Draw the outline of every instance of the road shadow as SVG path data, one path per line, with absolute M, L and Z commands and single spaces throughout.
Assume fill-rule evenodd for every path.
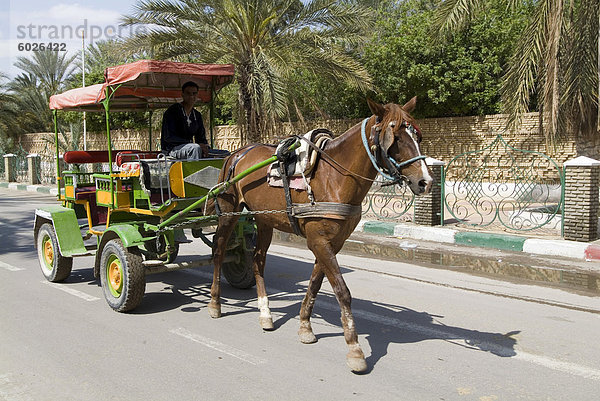
M 28 204 L 41 205 L 50 203 L 47 197 L 36 196 L 28 193 L 18 196 L 19 192 L 6 192 L 2 191 L 0 198 L 0 207 L 4 211 L 2 216 L 0 216 L 0 256 L 11 253 L 23 254 L 24 257 L 37 257 L 35 249 L 33 234 L 33 227 L 35 216 L 33 211 L 24 211 L 24 201 Z
M 358 334 L 365 336 L 372 353 L 366 358 L 371 371 L 377 365 L 378 361 L 385 357 L 391 344 L 401 344 L 416 343 L 431 340 L 443 340 L 456 346 L 480 352 L 487 352 L 500 357 L 511 357 L 516 355 L 515 349 L 516 341 L 513 336 L 521 332 L 508 327 L 506 333 L 490 332 L 469 328 L 447 325 L 440 321 L 445 317 L 428 312 L 413 310 L 404 306 L 357 298 L 353 298 L 352 307 Z M 288 323 L 297 324 L 300 306 L 306 290 L 306 282 L 312 270 L 312 263 L 290 259 L 284 257 L 269 255 L 265 277 L 276 330 Z M 149 314 L 179 308 L 186 313 L 203 312 L 210 299 L 210 289 L 211 281 L 209 275 L 176 274 L 170 273 L 150 277 L 165 284 L 168 291 L 161 293 L 147 293 L 143 303 L 132 313 Z M 241 290 L 233 288 L 224 281 L 222 287 L 223 318 L 227 319 L 241 314 L 250 313 L 258 314 L 255 289 Z M 338 302 L 332 293 L 320 292 L 317 298 L 312 316 L 313 322 L 320 318 L 334 329 L 326 333 L 316 333 L 317 339 L 332 337 L 343 337 Z M 351 274 L 351 269 L 342 269 L 343 274 Z

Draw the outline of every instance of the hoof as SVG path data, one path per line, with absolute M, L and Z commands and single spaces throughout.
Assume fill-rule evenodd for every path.
M 263 330 L 268 331 L 274 330 L 274 328 L 273 321 L 271 317 L 259 317 L 259 321 L 260 325 Z
M 313 332 L 310 330 L 304 330 L 300 329 L 298 333 L 299 335 L 300 341 L 305 344 L 309 344 L 316 343 L 317 339 Z
M 364 373 L 367 369 L 367 364 L 365 359 L 363 358 L 351 357 L 347 357 L 347 364 L 352 372 L 355 373 Z
M 210 316 L 212 317 L 210 318 L 220 318 L 221 316 L 221 309 L 220 305 L 217 305 L 209 304 L 207 308 Z

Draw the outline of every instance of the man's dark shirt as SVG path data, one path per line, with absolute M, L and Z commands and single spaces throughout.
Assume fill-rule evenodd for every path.
M 206 136 L 201 113 L 193 108 L 189 118 L 190 124 L 188 124 L 188 119 L 185 114 L 183 106 L 180 102 L 170 106 L 165 112 L 163 116 L 161 135 L 161 149 L 167 152 L 171 151 L 177 145 L 189 143 L 207 143 Z

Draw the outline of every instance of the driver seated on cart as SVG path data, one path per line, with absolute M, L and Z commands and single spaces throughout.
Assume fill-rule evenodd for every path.
M 190 80 L 182 85 L 182 93 L 183 101 L 172 105 L 164 112 L 161 133 L 161 150 L 168 156 L 178 159 L 200 159 L 208 156 L 209 150 L 209 146 L 207 142 L 205 130 L 201 113 L 194 108 L 199 88 L 197 84 Z

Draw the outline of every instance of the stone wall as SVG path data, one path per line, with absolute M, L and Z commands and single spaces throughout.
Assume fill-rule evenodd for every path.
M 518 149 L 540 152 L 548 155 L 560 166 L 566 161 L 582 154 L 595 159 L 600 159 L 600 138 L 578 140 L 573 136 L 569 137 L 561 144 L 555 148 L 547 148 L 545 139 L 538 131 L 538 113 L 529 113 L 524 116 L 519 132 L 508 132 L 504 129 L 507 119 L 507 115 L 498 115 L 426 119 L 418 121 L 424 136 L 421 147 L 424 154 L 447 163 L 459 154 L 469 151 L 480 150 L 491 144 L 500 132 L 508 145 Z M 264 143 L 275 143 L 293 133 L 303 133 L 312 128 L 326 127 L 338 135 L 361 120 L 330 120 L 311 122 L 304 124 L 281 124 L 273 130 L 274 133 L 263 139 Z M 129 149 L 148 150 L 148 131 L 111 131 L 111 138 L 116 149 Z M 23 134 L 20 139 L 20 144 L 27 153 L 52 154 L 54 135 L 49 133 Z M 218 148 L 233 150 L 241 146 L 237 126 L 217 126 L 215 129 L 216 137 L 215 143 Z M 106 139 L 104 133 L 87 133 L 88 150 L 105 149 Z M 152 149 L 157 150 L 159 142 L 160 132 L 154 131 L 152 137 Z M 83 149 L 82 140 L 78 148 Z

